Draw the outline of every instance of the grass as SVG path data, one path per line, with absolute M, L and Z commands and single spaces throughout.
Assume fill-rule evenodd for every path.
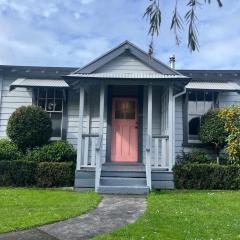
M 16 230 L 24 229 L 66 219 L 82 214 L 96 207 L 100 200 L 100 196 L 93 192 L 79 193 L 71 191 L 34 189 L 14 188 L 0 188 L 0 233 Z
M 133 224 L 124 227 L 111 234 L 98 237 L 93 239 L 103 240 L 117 240 L 126 239 L 130 240 L 134 239 L 155 240 L 235 240 L 240 239 L 240 192 L 222 191 L 164 191 L 152 193 L 148 196 L 148 207 L 146 213 Z

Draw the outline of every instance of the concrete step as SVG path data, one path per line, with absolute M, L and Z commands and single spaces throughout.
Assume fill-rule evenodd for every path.
M 99 193 L 106 194 L 122 194 L 139 195 L 145 195 L 149 192 L 149 188 L 145 186 L 146 187 L 142 186 L 104 186 L 100 185 L 98 191 Z
M 102 169 L 102 171 L 119 172 L 145 172 L 145 167 L 144 165 L 139 163 L 140 164 L 120 164 L 106 163 L 108 164 L 103 164 Z
M 100 181 L 100 185 L 105 186 L 146 186 L 146 178 L 130 178 L 124 177 L 126 178 L 120 177 L 101 177 Z
M 103 171 L 102 169 L 101 176 L 102 177 L 121 177 L 125 178 L 123 177 L 130 178 L 144 178 L 146 177 L 146 173 L 145 172 L 125 171 Z

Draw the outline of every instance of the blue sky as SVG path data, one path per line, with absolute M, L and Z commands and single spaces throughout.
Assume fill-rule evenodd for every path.
M 40 0 L 0 0 L 0 64 L 54 66 L 63 66 L 80 67 L 127 39 L 147 51 L 149 40 L 147 33 L 148 24 L 142 17 L 149 0 Z M 182 44 L 178 47 L 175 43 L 173 34 L 169 29 L 172 12 L 175 1 L 161 0 L 163 22 L 160 34 L 155 41 L 155 57 L 166 63 L 170 54 L 176 54 L 177 68 L 186 69 L 240 69 L 240 0 L 225 0 L 223 8 L 219 9 L 213 0 L 211 6 L 202 6 L 198 13 L 199 19 L 200 51 L 191 53 L 186 46 L 186 31 L 182 35 Z M 186 8 L 179 9 L 184 13 Z M 187 0 L 182 0 L 178 2 L 187 2 Z

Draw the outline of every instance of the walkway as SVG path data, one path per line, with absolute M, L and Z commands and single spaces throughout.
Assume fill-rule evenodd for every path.
M 139 196 L 127 196 L 105 195 L 102 201 L 96 209 L 92 211 L 87 214 L 64 221 L 59 222 L 28 230 L 21 231 L 4 234 L 0 235 L 0 240 L 73 240 L 88 239 L 97 235 L 110 232 L 127 224 L 133 223 L 139 216 L 143 214 L 146 208 L 146 201 L 145 197 Z

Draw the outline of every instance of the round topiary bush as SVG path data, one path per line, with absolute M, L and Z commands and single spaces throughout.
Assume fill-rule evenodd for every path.
M 1 139 L 0 142 L 0 161 L 3 160 L 17 160 L 21 158 L 23 154 L 22 153 L 18 148 L 17 145 L 10 141 L 6 139 Z
M 51 136 L 52 130 L 52 125 L 51 120 L 48 114 L 39 107 L 31 106 L 23 106 L 19 108 L 10 116 L 7 127 L 7 135 L 17 146 L 23 150 L 46 144 Z
M 225 125 L 224 120 L 220 118 L 218 109 L 214 109 L 216 110 L 209 110 L 206 114 L 202 116 L 201 121 L 199 136 L 200 140 L 204 143 L 209 144 L 214 147 L 217 157 L 217 161 L 219 164 L 219 155 L 220 151 L 224 146 L 226 144 L 227 134 L 224 127 Z

